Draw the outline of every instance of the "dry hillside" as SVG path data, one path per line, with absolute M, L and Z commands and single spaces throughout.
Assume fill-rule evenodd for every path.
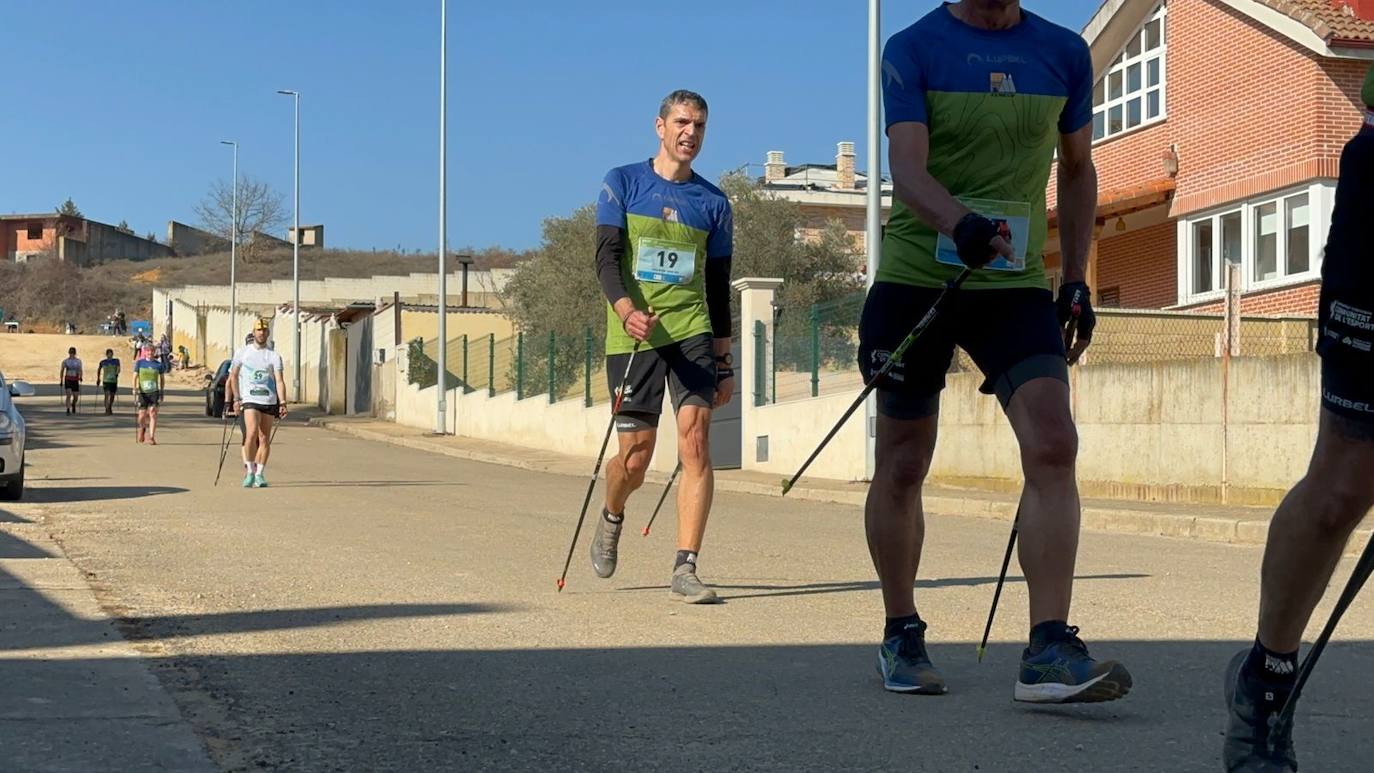
M 13 316 L 20 320 L 25 331 L 58 333 L 66 321 L 73 322 L 81 333 L 93 333 L 115 308 L 122 308 L 129 319 L 148 319 L 152 288 L 199 284 L 228 284 L 230 254 L 221 253 L 198 256 L 165 258 L 143 261 L 113 261 L 83 269 L 66 264 L 42 260 L 23 264 L 0 263 L 0 306 L 6 318 Z M 406 254 L 378 251 L 325 250 L 321 252 L 304 251 L 301 255 L 301 279 L 308 280 L 329 277 L 363 277 L 379 274 L 401 274 L 437 270 L 436 254 Z M 288 250 L 266 254 L 253 260 L 239 259 L 236 274 L 239 282 L 255 282 L 292 277 L 292 253 Z M 525 254 L 491 248 L 484 250 L 453 250 L 473 254 L 476 269 L 511 267 L 525 258 Z

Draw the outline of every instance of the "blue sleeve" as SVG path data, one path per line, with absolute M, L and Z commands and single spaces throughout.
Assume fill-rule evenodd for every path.
M 1081 37 L 1073 36 L 1076 43 L 1068 52 L 1071 59 L 1066 70 L 1069 74 L 1068 97 L 1059 120 L 1059 130 L 1061 134 L 1071 134 L 1081 129 L 1092 121 L 1093 68 L 1090 50 L 1087 44 Z
M 733 255 L 733 215 L 731 206 L 727 200 L 722 206 L 708 238 L 707 251 L 707 258 L 716 258 L 729 257 Z
M 928 124 L 925 77 L 907 36 L 899 34 L 890 39 L 884 49 L 882 66 L 883 74 L 883 94 L 885 113 L 885 127 L 889 128 L 896 123 L 913 122 Z
M 623 229 L 627 229 L 625 199 L 625 184 L 624 177 L 620 170 L 616 169 L 608 173 L 604 179 L 598 198 L 597 211 L 597 225 L 603 225 Z

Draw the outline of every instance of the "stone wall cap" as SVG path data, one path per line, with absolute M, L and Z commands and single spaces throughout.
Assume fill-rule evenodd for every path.
M 740 291 L 752 289 L 771 289 L 775 290 L 783 285 L 784 280 L 779 278 L 746 277 L 737 279 L 732 282 L 732 288 Z

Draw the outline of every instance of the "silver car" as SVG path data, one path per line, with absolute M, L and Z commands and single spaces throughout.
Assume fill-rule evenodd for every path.
M 24 381 L 15 381 L 8 384 L 0 374 L 0 500 L 14 501 L 21 498 L 24 488 L 24 467 L 26 428 L 25 421 L 15 405 L 14 397 L 26 397 L 34 395 L 34 388 Z

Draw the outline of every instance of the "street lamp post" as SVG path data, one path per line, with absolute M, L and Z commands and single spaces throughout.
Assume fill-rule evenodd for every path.
M 233 149 L 233 184 L 231 223 L 231 247 L 230 286 L 231 290 L 230 307 L 230 345 L 228 350 L 231 356 L 238 349 L 237 328 L 236 275 L 236 256 L 238 235 L 237 230 L 237 220 L 238 216 L 237 203 L 238 178 L 237 173 L 237 159 L 238 143 L 234 141 L 221 141 L 221 144 L 230 145 Z
M 439 123 L 440 142 L 439 149 L 439 235 L 438 318 L 437 363 L 438 369 L 436 434 L 447 434 L 446 416 L 447 376 L 447 297 L 447 268 L 446 192 L 447 184 L 446 153 L 446 122 L 447 100 L 446 76 L 447 28 L 447 0 L 441 0 L 440 108 Z
M 866 200 L 866 282 L 870 290 L 875 281 L 881 254 L 882 161 L 881 82 L 882 68 L 881 55 L 881 0 L 869 0 L 868 17 L 868 139 L 868 162 Z M 865 405 L 865 462 L 867 477 L 871 480 L 875 472 L 876 462 L 875 456 L 877 412 L 875 396 L 870 396 Z
M 293 400 L 298 403 L 302 401 L 301 382 L 300 270 L 299 251 L 301 238 L 299 213 L 300 195 L 299 169 L 300 165 L 300 94 L 293 90 L 278 90 L 278 94 L 292 96 L 294 101 L 294 116 L 293 211 L 293 331 Z

